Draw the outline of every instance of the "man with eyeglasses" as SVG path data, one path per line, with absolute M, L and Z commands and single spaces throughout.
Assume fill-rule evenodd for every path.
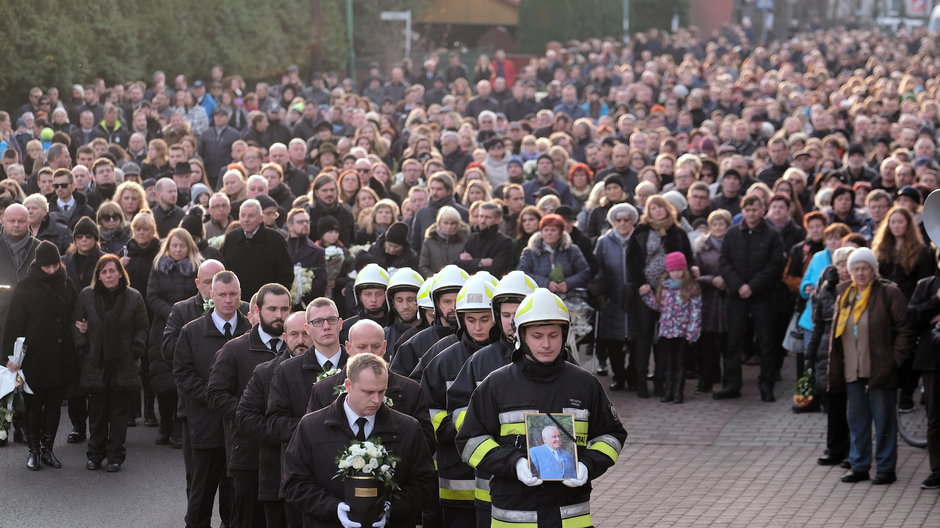
M 94 218 L 95 212 L 88 204 L 85 196 L 75 192 L 76 187 L 74 175 L 67 169 L 58 169 L 53 174 L 53 193 L 46 195 L 49 206 L 49 214 L 53 215 L 55 219 L 66 224 L 71 231 L 80 218 L 85 217 Z
M 287 242 L 287 251 L 295 270 L 295 281 L 298 267 L 307 270 L 312 270 L 314 275 L 310 290 L 305 292 L 301 298 L 295 300 L 295 306 L 304 306 L 315 298 L 323 296 L 326 288 L 327 276 L 325 265 L 325 250 L 309 239 L 310 229 L 310 218 L 307 212 L 301 208 L 293 208 L 287 214 L 286 226 L 288 235 Z
M 209 219 L 203 223 L 207 239 L 224 235 L 228 226 L 231 222 L 231 203 L 228 197 L 223 192 L 219 192 L 212 195 L 209 200 Z
M 306 413 L 312 390 L 319 380 L 335 373 L 345 366 L 348 356 L 340 342 L 339 333 L 344 321 L 339 317 L 336 305 L 331 299 L 321 297 L 313 300 L 307 307 L 305 330 L 312 340 L 312 345 L 303 355 L 287 359 L 275 369 L 271 384 L 267 405 L 268 426 L 271 432 L 281 443 L 281 454 L 285 450 L 300 420 Z M 294 510 L 288 510 L 288 518 L 298 515 Z
M 398 198 L 398 200 L 402 201 L 408 198 L 409 193 L 412 188 L 422 184 L 422 179 L 423 169 L 421 163 L 414 159 L 407 159 L 402 162 L 401 177 L 401 181 L 392 186 L 391 190 Z M 442 136 L 442 148 L 444 148 L 445 141 Z
M 687 195 L 688 207 L 679 216 L 685 218 L 691 226 L 697 219 L 702 219 L 707 221 L 709 214 L 715 209 L 711 203 L 711 194 L 707 184 L 703 182 L 697 181 L 689 187 Z

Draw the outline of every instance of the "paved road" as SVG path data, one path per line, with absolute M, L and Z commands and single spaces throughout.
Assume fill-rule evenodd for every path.
M 685 405 L 662 404 L 655 400 L 639 400 L 632 392 L 612 395 L 630 436 L 617 465 L 596 483 L 592 509 L 597 527 L 639 526 L 802 527 L 826 526 L 877 527 L 940 526 L 940 492 L 919 490 L 919 484 L 929 471 L 925 452 L 902 444 L 899 451 L 898 482 L 890 486 L 839 483 L 843 469 L 816 466 L 815 460 L 821 453 L 826 421 L 821 414 L 795 415 L 789 411 L 787 388 L 794 384 L 791 373 L 777 391 L 777 403 L 761 403 L 756 392 L 756 367 L 744 367 L 748 385 L 741 400 L 717 402 L 708 397 L 692 394 L 690 381 Z M 128 460 L 119 474 L 85 471 L 83 446 L 62 445 L 56 450 L 65 467 L 58 471 L 46 468 L 36 474 L 25 470 L 25 448 L 19 445 L 0 449 L 0 489 L 4 490 L 0 510 L 0 528 L 68 526 L 72 528 L 157 528 L 182 526 L 184 504 L 181 452 L 152 444 L 156 430 L 139 426 L 128 431 Z M 793 370 L 788 360 L 783 372 Z

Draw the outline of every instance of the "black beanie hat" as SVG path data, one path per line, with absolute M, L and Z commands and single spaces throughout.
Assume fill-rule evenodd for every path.
M 340 224 L 332 215 L 328 215 L 320 218 L 317 223 L 317 233 L 321 236 L 326 233 L 333 230 L 340 231 Z
M 55 264 L 61 262 L 61 257 L 58 248 L 51 242 L 46 240 L 41 242 L 38 246 L 35 253 L 35 264 L 39 266 L 46 266 Z
M 401 222 L 396 222 L 388 228 L 385 237 L 385 241 L 388 242 L 404 246 L 408 246 L 408 232 L 409 230 L 407 225 Z
M 624 185 L 623 179 L 617 174 L 609 174 L 604 180 L 604 186 L 611 185 L 617 185 L 623 189 Z
M 76 237 L 80 235 L 92 235 L 96 240 L 100 240 L 100 235 L 98 227 L 92 219 L 88 217 L 82 217 L 76 224 L 73 230 L 73 237 Z
M 179 226 L 187 231 L 195 239 L 201 239 L 205 238 L 204 229 L 202 221 L 203 212 L 202 208 L 198 206 L 194 206 L 183 218 L 180 222 Z

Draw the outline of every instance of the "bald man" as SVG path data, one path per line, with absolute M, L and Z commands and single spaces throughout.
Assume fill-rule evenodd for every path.
M 434 433 L 427 404 L 417 383 L 408 378 L 389 371 L 388 388 L 386 394 L 386 403 L 391 409 L 412 417 L 419 421 L 432 453 L 435 449 Z M 384 329 L 372 320 L 361 320 L 350 327 L 348 338 L 345 344 L 346 350 L 350 357 L 363 353 L 370 353 L 383 357 L 387 346 L 384 335 Z M 343 386 L 346 379 L 345 367 L 338 372 L 320 381 L 312 389 L 306 411 L 312 412 L 328 406 L 334 402 L 337 396 L 338 387 Z
M 285 320 L 282 338 L 286 346 L 279 355 L 270 361 L 260 364 L 255 368 L 239 402 L 236 412 L 236 422 L 241 432 L 259 439 L 259 474 L 258 497 L 264 509 L 264 514 L 267 528 L 279 528 L 287 525 L 287 512 L 283 500 L 279 499 L 281 450 L 280 443 L 269 435 L 266 423 L 266 413 L 267 403 L 274 372 L 285 360 L 304 355 L 313 344 L 312 337 L 305 331 L 306 317 L 305 312 L 294 312 Z

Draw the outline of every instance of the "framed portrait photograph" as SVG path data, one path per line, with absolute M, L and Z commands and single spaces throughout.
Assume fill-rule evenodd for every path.
M 528 461 L 533 475 L 545 481 L 558 481 L 577 477 L 578 460 L 574 426 L 574 415 L 569 413 L 531 413 L 525 415 L 525 419 Z

